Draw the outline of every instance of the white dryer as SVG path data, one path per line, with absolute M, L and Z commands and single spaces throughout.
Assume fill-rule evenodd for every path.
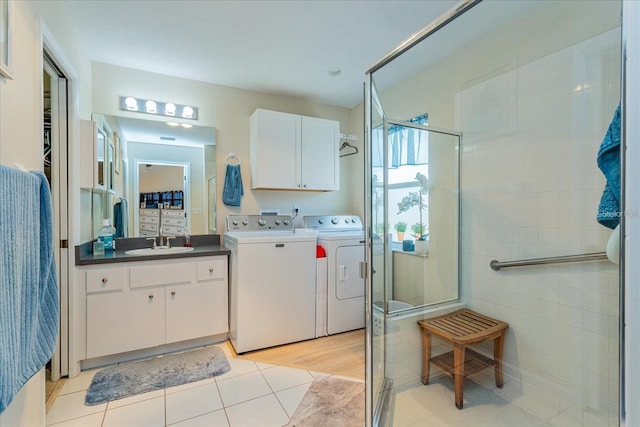
M 364 233 L 361 219 L 357 216 L 348 215 L 330 216 L 304 216 L 304 227 L 318 231 L 317 242 L 325 251 L 327 258 L 327 283 L 317 283 L 318 295 L 322 295 L 321 288 L 326 286 L 326 306 L 321 308 L 326 309 L 326 334 L 333 334 L 363 328 L 365 324 L 365 280 L 360 275 L 360 263 L 365 261 Z

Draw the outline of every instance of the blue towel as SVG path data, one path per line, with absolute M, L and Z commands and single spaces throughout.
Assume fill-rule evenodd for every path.
M 244 193 L 243 189 L 240 165 L 234 165 L 227 164 L 226 167 L 225 180 L 223 189 L 222 200 L 225 205 L 234 206 L 240 206 L 241 198 Z
M 121 238 L 128 237 L 128 203 L 126 199 L 122 199 L 122 200 L 114 205 L 114 226 L 116 230 L 114 237 L 117 238 Z
M 59 302 L 57 278 L 53 253 L 53 242 L 54 236 L 51 197 L 47 179 L 41 172 L 28 173 L 0 166 L 0 401 L 0 414 L 6 409 L 22 386 L 50 360 L 56 344 L 59 322 Z
M 620 153 L 621 131 L 620 104 L 615 112 L 606 134 L 600 146 L 597 156 L 597 164 L 607 180 L 600 202 L 596 218 L 599 223 L 608 228 L 613 229 L 620 223 L 620 188 L 621 184 L 620 171 L 620 164 L 621 160 Z

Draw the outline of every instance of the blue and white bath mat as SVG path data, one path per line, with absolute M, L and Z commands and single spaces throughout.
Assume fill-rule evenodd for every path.
M 215 346 L 211 346 L 143 360 L 124 363 L 103 369 L 96 373 L 86 395 L 85 405 L 97 405 L 110 401 L 165 388 L 202 380 L 224 374 L 230 370 L 230 366 L 222 349 Z

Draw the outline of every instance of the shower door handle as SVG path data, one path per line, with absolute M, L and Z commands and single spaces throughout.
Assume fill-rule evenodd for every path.
M 361 279 L 366 279 L 367 277 L 367 263 L 365 262 L 359 262 L 359 274 Z

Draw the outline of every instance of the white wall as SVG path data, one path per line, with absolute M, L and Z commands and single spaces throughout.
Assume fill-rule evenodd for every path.
M 336 120 L 341 122 L 341 133 L 354 133 L 350 128 L 350 110 L 343 108 L 319 104 L 289 97 L 276 96 L 166 76 L 99 63 L 93 63 L 93 79 L 94 83 L 93 102 L 94 112 L 136 118 L 142 118 L 140 114 L 119 111 L 119 96 L 128 95 L 199 106 L 199 125 L 216 127 L 217 178 L 218 210 L 217 227 L 220 233 L 224 230 L 224 220 L 227 214 L 257 214 L 260 209 L 280 209 L 282 214 L 291 213 L 293 203 L 300 205 L 300 216 L 315 214 L 349 213 L 353 210 L 351 188 L 352 175 L 348 156 L 341 161 L 341 190 L 337 192 L 311 192 L 256 190 L 250 190 L 249 131 L 249 116 L 258 108 L 268 109 Z M 220 202 L 224 180 L 224 158 L 230 152 L 237 153 L 241 160 L 243 182 L 245 193 L 239 208 L 225 206 Z M 144 114 L 144 118 L 155 119 Z

